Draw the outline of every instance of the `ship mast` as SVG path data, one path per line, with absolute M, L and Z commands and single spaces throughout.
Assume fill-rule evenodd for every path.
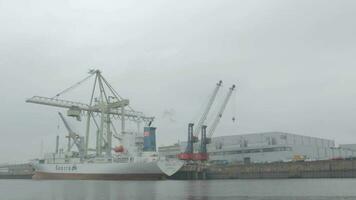
M 67 112 L 67 116 L 74 117 L 80 121 L 82 115 L 86 115 L 85 137 L 84 144 L 84 151 L 81 156 L 88 157 L 89 148 L 89 139 L 91 123 L 94 122 L 96 129 L 96 156 L 102 156 L 104 155 L 110 157 L 112 150 L 112 137 L 118 138 L 120 139 L 126 133 L 125 128 L 125 121 L 133 121 L 137 123 L 137 127 L 142 121 L 149 125 L 154 119 L 154 117 L 147 117 L 141 112 L 136 111 L 129 106 L 129 100 L 123 98 L 119 95 L 102 75 L 100 70 L 90 70 L 89 76 L 70 87 L 62 91 L 52 98 L 37 96 L 27 99 L 26 102 L 31 103 L 39 104 L 68 109 Z M 76 102 L 62 99 L 59 99 L 60 96 L 92 78 L 94 76 L 94 83 L 91 92 L 89 103 Z M 121 122 L 121 131 L 120 135 L 112 122 L 113 118 L 118 118 Z

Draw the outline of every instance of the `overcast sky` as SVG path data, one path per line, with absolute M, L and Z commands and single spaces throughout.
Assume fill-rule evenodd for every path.
M 356 8 L 356 1 L 338 0 L 261 0 L 241 1 L 237 0 L 141 1 L 43 0 L 0 0 L 0 67 L 1 71 L 0 86 L 1 98 L 0 111 L 1 134 L 0 147 L 0 162 L 9 162 L 25 160 L 39 156 L 42 142 L 45 151 L 53 150 L 55 135 L 66 133 L 65 129 L 58 130 L 59 120 L 56 111 L 61 109 L 25 103 L 26 98 L 36 95 L 52 97 L 58 92 L 85 77 L 89 68 L 99 68 L 121 95 L 131 100 L 132 107 L 156 118 L 158 143 L 168 145 L 186 138 L 187 123 L 196 119 L 217 81 L 221 79 L 224 83 L 220 98 L 232 84 L 237 83 L 236 98 L 232 98 L 216 131 L 215 136 L 271 131 L 282 131 L 311 136 L 333 139 L 338 143 L 356 143 Z M 231 121 L 235 109 L 238 124 Z

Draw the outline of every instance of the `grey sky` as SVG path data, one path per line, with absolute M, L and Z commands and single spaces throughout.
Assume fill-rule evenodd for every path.
M 196 116 L 218 79 L 224 81 L 224 93 L 232 83 L 237 83 L 237 100 L 229 105 L 215 135 L 223 135 L 267 131 L 285 131 L 305 135 L 335 139 L 337 143 L 356 143 L 356 70 L 355 66 L 356 40 L 356 2 L 349 0 L 295 0 L 209 1 L 205 0 L 185 1 L 104 1 L 78 0 L 72 1 L 24 0 L 0 1 L 0 24 L 1 114 L 0 162 L 23 160 L 38 156 L 42 140 L 46 150 L 52 150 L 59 121 L 54 108 L 24 103 L 25 99 L 34 95 L 53 96 L 59 91 L 84 77 L 89 68 L 99 68 L 121 95 L 130 99 L 133 107 L 157 117 L 154 125 L 158 127 L 159 144 L 170 144 L 186 138 L 186 124 Z M 233 103 L 237 106 L 238 125 L 231 122 Z M 167 118 L 165 111 L 174 111 L 174 120 Z

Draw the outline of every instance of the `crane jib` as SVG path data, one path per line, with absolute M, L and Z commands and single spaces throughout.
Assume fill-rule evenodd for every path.
M 206 120 L 208 115 L 215 100 L 219 90 L 221 87 L 223 83 L 221 79 L 216 85 L 205 109 L 198 123 L 194 132 L 194 136 L 196 136 L 197 137 L 200 132 L 201 129 Z
M 85 111 L 96 112 L 102 112 L 101 108 L 97 106 L 89 106 L 89 105 L 77 102 L 59 99 L 37 96 L 35 96 L 31 98 L 26 100 L 26 102 L 31 103 L 58 107 L 67 108 L 69 109 L 74 107 L 75 108 Z M 140 119 L 143 121 L 148 121 L 146 122 L 153 121 L 155 117 L 147 117 L 142 114 L 142 113 L 129 110 L 125 110 L 125 117 L 135 119 Z M 115 108 L 111 108 L 107 113 L 109 114 L 121 116 L 121 112 L 117 109 Z

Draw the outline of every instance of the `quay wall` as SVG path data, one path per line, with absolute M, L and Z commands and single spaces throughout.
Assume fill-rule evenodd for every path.
M 223 166 L 213 165 L 215 166 L 208 166 L 206 173 L 206 179 L 261 179 L 284 178 L 356 178 L 356 160 L 325 160 L 323 161 L 297 162 L 270 163 L 229 165 Z
M 34 173 L 34 170 L 31 164 L 14 164 L 12 165 L 0 165 L 0 179 L 31 179 Z

